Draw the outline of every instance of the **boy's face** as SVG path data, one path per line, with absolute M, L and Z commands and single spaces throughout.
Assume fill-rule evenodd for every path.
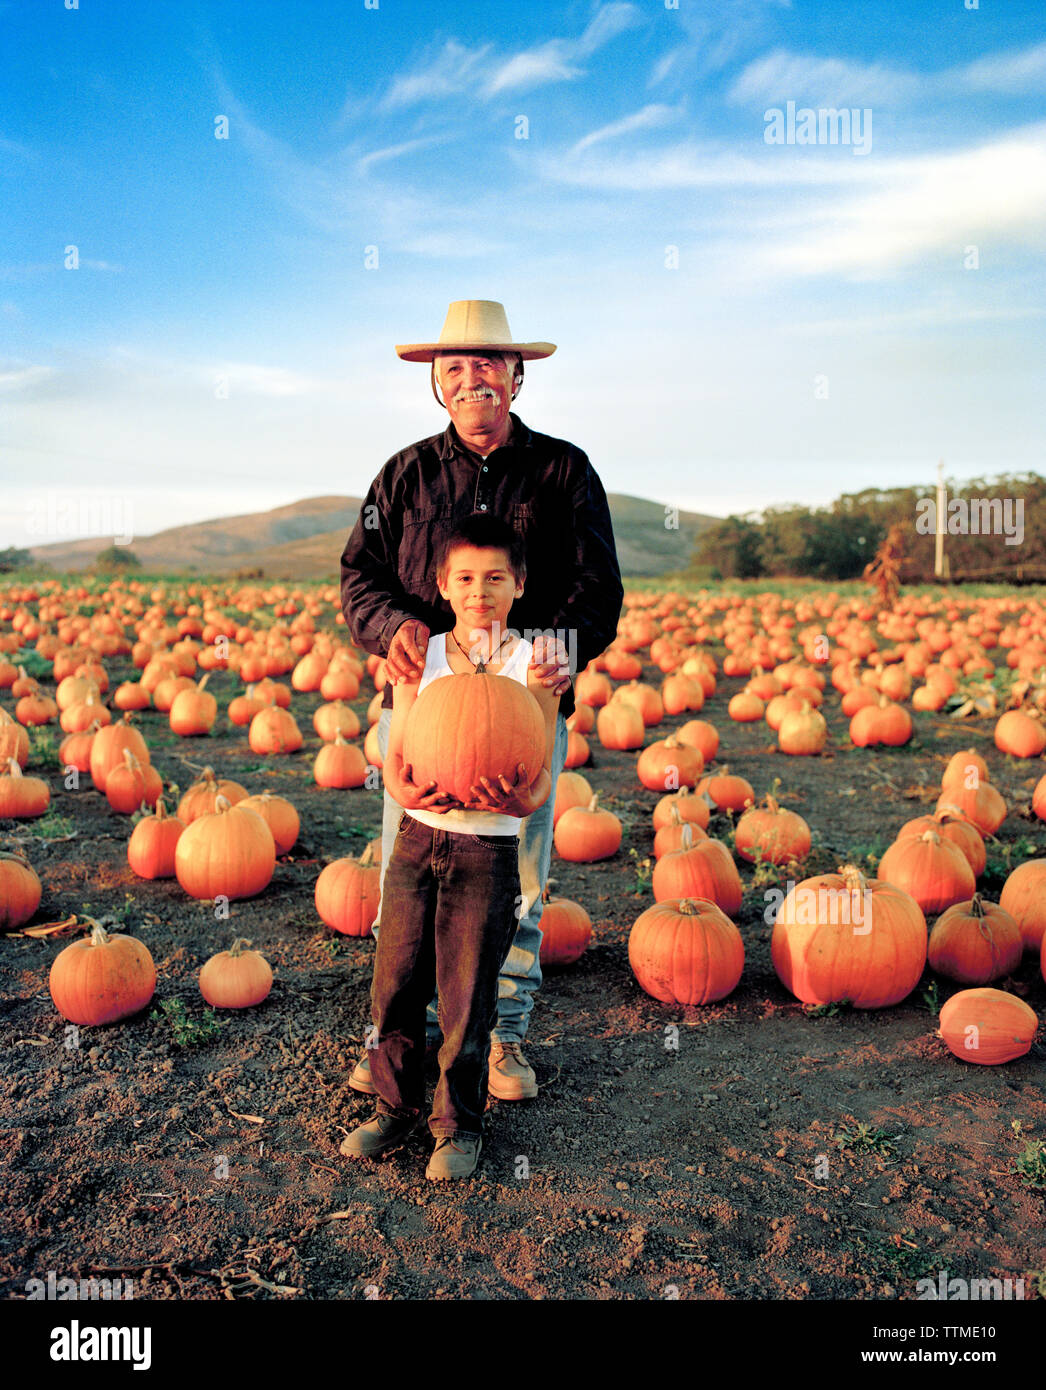
M 517 582 L 508 566 L 508 557 L 503 549 L 461 545 L 454 548 L 448 558 L 446 576 L 437 582 L 441 595 L 450 602 L 457 619 L 472 628 L 490 628 L 495 621 L 504 625 L 513 602 L 523 594 L 523 583 Z

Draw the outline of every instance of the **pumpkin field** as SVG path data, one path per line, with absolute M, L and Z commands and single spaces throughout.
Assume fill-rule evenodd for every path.
M 0 992 L 5 1020 L 0 1085 L 7 1219 L 0 1254 L 3 1297 L 21 1300 L 31 1279 L 131 1279 L 138 1299 L 909 1300 L 940 1277 L 1007 1282 L 1007 1298 L 1046 1299 L 1046 596 L 1034 590 L 913 588 L 883 610 L 862 585 L 632 586 L 614 645 L 578 676 L 567 770 L 559 780 L 541 987 L 523 1048 L 540 1084 L 536 1101 L 491 1101 L 481 1167 L 473 1181 L 426 1184 L 427 1130 L 383 1162 L 349 1162 L 338 1145 L 374 1106 L 347 1086 L 368 1028 L 383 795 L 376 734 L 383 666 L 348 641 L 335 585 L 52 577 L 0 587 Z

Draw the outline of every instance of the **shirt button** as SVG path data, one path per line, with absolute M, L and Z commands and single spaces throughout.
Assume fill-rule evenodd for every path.
M 480 506 L 480 510 L 487 510 L 487 505 L 485 504 L 481 504 Z
M 487 472 L 489 468 L 485 465 L 483 465 L 482 470 L 483 472 Z

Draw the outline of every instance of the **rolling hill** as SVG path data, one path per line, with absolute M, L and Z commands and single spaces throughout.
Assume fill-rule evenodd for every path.
M 343 496 L 312 497 L 264 512 L 217 518 L 181 526 L 134 539 L 130 548 L 147 572 L 221 574 L 260 568 L 268 579 L 336 579 L 341 552 L 359 511 L 363 499 Z M 677 518 L 667 514 L 663 504 L 614 492 L 608 496 L 621 571 L 624 576 L 656 575 L 686 567 L 699 534 L 719 518 L 680 510 Z M 107 546 L 106 538 L 97 536 L 32 547 L 33 563 L 46 564 L 58 571 L 84 571 Z

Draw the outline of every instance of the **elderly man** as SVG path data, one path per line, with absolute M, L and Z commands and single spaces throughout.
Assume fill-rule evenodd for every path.
M 388 461 L 372 484 L 341 559 L 341 603 L 351 639 L 370 653 L 385 657 L 388 678 L 378 730 L 378 746 L 385 757 L 392 710 L 392 682 L 421 676 L 429 635 L 453 627 L 453 611 L 437 592 L 432 553 L 440 530 L 469 513 L 488 513 L 509 522 L 524 537 L 527 571 L 523 594 L 511 609 L 511 626 L 534 645 L 533 666 L 543 683 L 561 695 L 552 770 L 553 794 L 521 827 L 519 873 L 524 902 L 513 944 L 499 978 L 498 1023 L 492 1034 L 488 1081 L 491 1094 L 508 1101 L 536 1096 L 536 1079 L 521 1050 L 541 975 L 539 963 L 541 896 L 551 861 L 555 781 L 565 763 L 567 735 L 565 721 L 575 706 L 569 677 L 604 650 L 615 636 L 623 595 L 605 490 L 585 454 L 569 443 L 532 431 L 509 409 L 523 382 L 523 361 L 551 356 L 553 343 L 514 343 L 502 305 L 488 301 L 461 301 L 451 304 L 439 342 L 396 346 L 403 360 L 431 363 L 432 392 L 451 417 L 447 430 L 410 446 Z M 382 837 L 382 875 L 395 843 L 400 808 L 385 791 Z M 374 1094 L 366 1052 L 349 1078 L 353 1089 Z M 427 1019 L 430 1042 L 439 1034 L 433 1006 Z

